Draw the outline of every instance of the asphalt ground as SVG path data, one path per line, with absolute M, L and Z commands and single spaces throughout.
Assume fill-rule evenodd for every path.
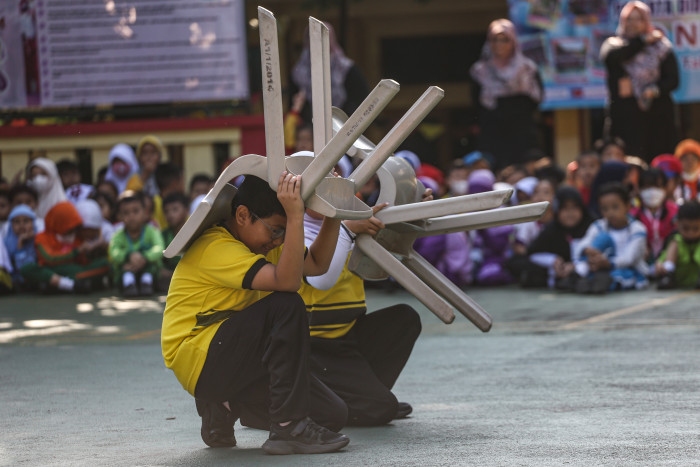
M 148 300 L 123 300 L 105 293 L 86 296 L 13 296 L 0 299 L 0 465 L 187 465 L 436 465 L 515 466 L 582 465 L 700 465 L 700 317 L 696 291 L 638 291 L 595 296 L 579 296 L 506 287 L 468 291 L 495 319 L 491 332 L 481 333 L 460 314 L 452 325 L 445 325 L 404 291 L 368 290 L 370 311 L 399 302 L 412 304 L 420 312 L 424 328 L 410 360 L 394 389 L 399 399 L 414 405 L 412 417 L 378 428 L 345 428 L 352 442 L 344 451 L 328 455 L 272 457 L 260 450 L 268 433 L 236 426 L 237 448 L 208 449 L 199 438 L 200 421 L 192 400 L 162 363 L 158 336 L 165 297 Z

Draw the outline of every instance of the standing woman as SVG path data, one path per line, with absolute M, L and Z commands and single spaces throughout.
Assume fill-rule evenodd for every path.
M 670 42 L 661 31 L 652 27 L 650 7 L 640 1 L 631 1 L 622 8 L 616 36 L 609 37 L 602 45 L 600 54 L 607 70 L 607 82 L 609 93 L 608 126 L 609 137 L 619 137 L 625 142 L 628 154 L 639 156 L 648 163 L 659 154 L 672 153 L 677 141 L 674 108 L 671 92 L 679 86 L 678 64 Z
M 471 68 L 470 72 L 474 81 L 472 89 L 473 102 L 478 103 L 480 131 L 478 139 L 479 150 L 493 155 L 497 168 L 503 168 L 511 164 L 524 162 L 526 154 L 531 150 L 538 147 L 534 114 L 543 96 L 543 88 L 536 64 L 521 53 L 514 24 L 506 19 L 499 19 L 490 23 L 487 34 L 487 40 L 482 52 L 482 57 Z

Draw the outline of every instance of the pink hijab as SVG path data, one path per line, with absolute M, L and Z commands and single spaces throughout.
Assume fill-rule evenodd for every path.
M 542 89 L 538 79 L 536 64 L 522 54 L 517 37 L 515 26 L 512 22 L 506 19 L 497 19 L 489 25 L 487 33 L 487 40 L 482 51 L 482 57 L 470 69 L 471 76 L 481 85 L 480 102 L 484 107 L 492 110 L 496 108 L 498 98 L 508 96 L 520 94 L 525 94 L 538 103 L 542 100 Z M 506 66 L 498 66 L 492 54 L 490 40 L 499 34 L 503 34 L 511 40 L 514 46 L 513 54 Z

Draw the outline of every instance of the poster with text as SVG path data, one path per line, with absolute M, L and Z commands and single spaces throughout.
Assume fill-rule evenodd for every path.
M 542 109 L 601 107 L 605 105 L 607 97 L 605 68 L 599 57 L 600 48 L 605 39 L 615 34 L 618 23 L 619 13 L 627 0 L 509 0 L 510 19 L 516 24 L 523 53 L 538 63 L 545 88 L 545 98 Z M 677 102 L 691 102 L 700 101 L 700 0 L 648 0 L 654 25 L 663 31 L 672 42 L 679 66 L 681 85 L 674 95 Z
M 1 0 L 0 5 L 0 109 L 161 103 L 193 101 L 247 99 L 249 94 L 243 0 L 204 0 L 194 1 L 172 0 L 39 0 Z

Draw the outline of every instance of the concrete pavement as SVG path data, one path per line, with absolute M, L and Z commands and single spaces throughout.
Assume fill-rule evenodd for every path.
M 42 297 L 20 296 L 0 299 L 0 465 L 8 465 L 394 465 L 700 465 L 700 319 L 696 292 L 627 292 L 598 297 L 568 295 L 510 287 L 469 292 L 494 318 L 494 329 L 483 335 L 461 316 L 447 327 L 405 292 L 367 291 L 370 310 L 400 302 L 410 302 L 420 311 L 424 328 L 410 360 L 394 390 L 399 398 L 414 405 L 413 417 L 382 428 L 345 428 L 352 442 L 343 452 L 329 455 L 270 457 L 260 450 L 267 433 L 235 427 L 239 446 L 232 449 L 208 449 L 199 438 L 200 421 L 192 401 L 161 361 L 158 333 L 164 299 L 126 301 L 106 295 Z

